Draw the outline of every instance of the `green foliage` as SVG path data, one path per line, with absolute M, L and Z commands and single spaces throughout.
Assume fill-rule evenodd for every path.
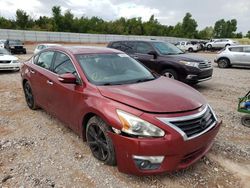
M 25 11 L 18 9 L 16 12 L 16 27 L 19 29 L 25 29 L 29 28 L 32 24 L 33 21 L 31 20 L 29 16 Z
M 197 34 L 197 29 L 196 31 L 198 24 L 197 26 L 197 22 L 193 19 L 192 20 L 192 15 L 190 13 L 186 13 L 185 18 L 184 16 L 183 21 L 181 27 L 183 37 L 191 38 L 195 38 L 195 37 Z
M 217 38 L 232 38 L 236 36 L 235 32 L 237 29 L 237 20 L 235 19 L 230 20 L 226 21 L 224 19 L 220 19 L 222 20 L 218 20 L 215 24 L 214 29 L 214 36 Z
M 250 39 L 250 29 L 246 35 L 246 37 Z
M 205 27 L 203 30 L 199 31 L 196 38 L 201 39 L 209 39 L 213 38 L 213 34 L 214 30 L 213 27 L 209 26 L 211 27 Z
M 52 17 L 41 16 L 37 19 L 33 20 L 25 11 L 18 9 L 16 12 L 16 19 L 14 20 L 7 19 L 3 17 L 0 17 L 0 28 L 11 29 L 25 29 L 47 31 L 72 32 L 81 33 L 115 34 L 130 35 L 137 35 L 160 36 L 172 36 L 177 37 L 190 38 L 209 39 L 213 37 L 220 38 L 242 38 L 242 33 L 234 33 L 237 29 L 237 21 L 234 19 L 226 21 L 223 19 L 217 21 L 214 27 L 207 27 L 200 31 L 197 31 L 197 23 L 190 13 L 186 13 L 182 21 L 178 23 L 174 26 L 169 26 L 160 24 L 158 20 L 152 15 L 148 21 L 143 22 L 141 17 L 135 18 L 127 19 L 123 17 L 113 21 L 105 21 L 101 18 L 95 16 L 90 18 L 85 16 L 78 18 L 73 15 L 70 10 L 66 10 L 63 14 L 60 6 L 53 6 L 52 9 Z M 246 37 L 250 37 L 250 30 Z

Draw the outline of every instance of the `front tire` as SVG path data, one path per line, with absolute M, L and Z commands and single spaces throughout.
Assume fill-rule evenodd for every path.
M 116 164 L 115 152 L 112 140 L 111 139 L 108 134 L 108 131 L 111 131 L 111 128 L 100 118 L 96 116 L 94 116 L 88 121 L 86 129 L 86 137 L 88 146 L 89 146 L 92 153 L 95 158 L 103 162 L 108 165 L 112 165 L 112 166 Z
M 23 86 L 23 88 L 25 96 L 26 102 L 29 108 L 33 110 L 37 109 L 38 108 L 36 104 L 35 103 L 34 97 L 32 91 L 30 84 L 27 82 L 25 82 Z
M 165 69 L 162 73 L 162 75 L 171 79 L 173 79 L 178 80 L 178 76 L 176 71 L 172 69 Z
M 250 116 L 248 115 L 246 115 L 242 117 L 241 120 L 242 125 L 243 125 L 250 128 Z
M 189 48 L 188 50 L 189 52 L 193 52 L 194 51 L 193 48 Z
M 219 60 L 218 63 L 218 67 L 221 68 L 228 68 L 230 65 L 230 63 L 228 59 L 224 58 L 223 58 Z

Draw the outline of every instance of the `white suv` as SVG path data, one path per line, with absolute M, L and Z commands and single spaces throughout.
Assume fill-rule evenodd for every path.
M 189 41 L 181 41 L 177 43 L 176 42 L 176 46 L 183 51 L 196 52 L 200 50 L 201 50 L 201 46 L 198 44 L 193 44 Z
M 209 50 L 214 49 L 219 49 L 229 46 L 238 44 L 236 42 L 230 39 L 212 39 L 211 41 L 206 44 L 206 48 Z
M 225 68 L 233 66 L 231 65 L 250 66 L 250 45 L 238 45 L 236 46 L 231 46 L 227 47 L 219 52 L 216 57 L 214 61 L 217 63 L 220 68 Z

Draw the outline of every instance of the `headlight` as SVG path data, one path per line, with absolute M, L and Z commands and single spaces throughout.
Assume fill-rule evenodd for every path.
M 199 63 L 197 62 L 181 61 L 179 62 L 182 63 L 188 66 L 190 66 L 198 68 L 199 67 Z
M 117 113 L 123 127 L 122 130 L 124 132 L 133 135 L 145 137 L 163 137 L 165 134 L 165 132 L 161 129 L 152 124 L 126 112 L 119 110 L 117 110 Z

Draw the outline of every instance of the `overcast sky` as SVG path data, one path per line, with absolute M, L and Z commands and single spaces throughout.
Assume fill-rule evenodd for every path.
M 61 6 L 63 11 L 70 9 L 72 13 L 77 16 L 97 16 L 106 20 L 113 20 L 122 16 L 127 18 L 136 17 L 141 17 L 144 21 L 149 19 L 152 14 L 163 24 L 168 25 L 174 25 L 182 20 L 186 12 L 190 12 L 198 23 L 199 29 L 203 29 L 206 26 L 213 26 L 216 21 L 222 18 L 226 19 L 226 20 L 235 18 L 238 22 L 238 32 L 242 31 L 245 34 L 250 28 L 250 0 L 22 0 L 24 1 L 16 0 L 0 0 L 0 16 L 11 18 L 15 18 L 15 13 L 16 9 L 20 9 L 24 10 L 35 18 L 39 17 L 41 15 L 51 16 L 51 9 L 53 5 Z

